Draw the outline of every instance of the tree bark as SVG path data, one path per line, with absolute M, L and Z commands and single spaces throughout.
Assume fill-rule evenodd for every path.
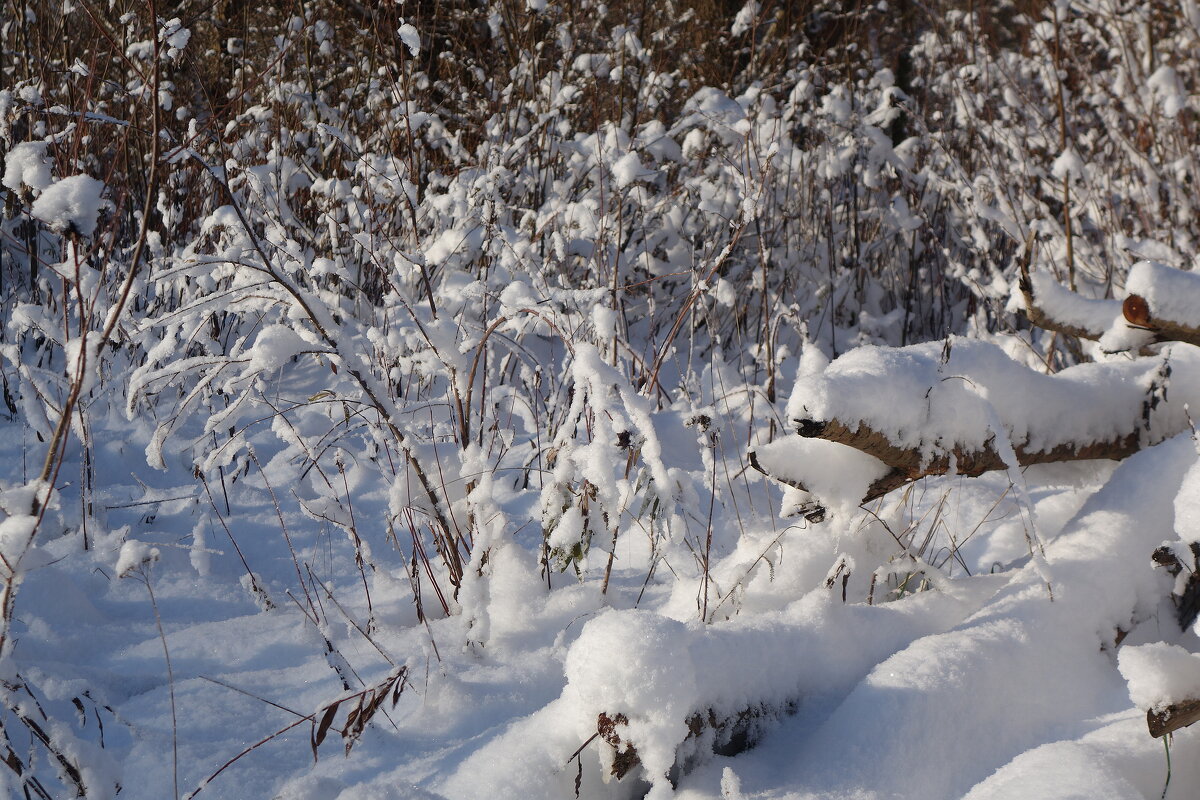
M 1099 339 L 1105 331 L 1077 326 L 1055 319 L 1042 308 L 1038 303 L 1033 290 L 1032 280 L 1027 270 L 1023 270 L 1018 283 L 1025 305 L 1026 315 L 1032 325 L 1037 327 L 1075 337 L 1094 341 Z
M 954 473 L 974 477 L 986 472 L 1006 469 L 1007 465 L 996 450 L 993 436 L 980 450 L 969 450 L 956 446 L 948 451 L 942 450 L 928 459 L 919 448 L 905 448 L 892 443 L 885 435 L 860 422 L 853 428 L 839 420 L 822 421 L 803 419 L 796 420 L 798 435 L 807 438 L 817 438 L 849 446 L 873 456 L 892 468 L 891 472 L 873 483 L 862 502 L 867 502 L 920 478 Z M 1141 449 L 1141 434 L 1137 429 L 1115 439 L 1089 443 L 1067 442 L 1042 450 L 1029 449 L 1025 444 L 1013 444 L 1019 466 L 1096 459 L 1122 460 Z

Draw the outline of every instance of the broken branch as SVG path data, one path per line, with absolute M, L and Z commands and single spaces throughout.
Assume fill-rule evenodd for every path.
M 1200 720 L 1200 700 L 1189 700 L 1170 705 L 1162 709 L 1152 709 L 1147 712 L 1147 723 L 1151 737 L 1158 738 L 1194 723 Z

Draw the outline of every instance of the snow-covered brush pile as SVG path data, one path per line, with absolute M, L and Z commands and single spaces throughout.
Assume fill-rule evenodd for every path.
M 951 0 L 918 6 L 749 2 L 741 7 L 651 2 L 182 3 L 19 0 L 0 24 L 0 369 L 4 397 L 0 504 L 0 787 L 27 797 L 549 797 L 867 795 L 913 797 L 1161 794 L 1165 762 L 1144 721 L 1194 700 L 1189 604 L 1196 601 L 1192 414 L 1200 387 L 1190 295 L 1200 13 L 1194 4 L 1030 3 L 984 9 Z M 1189 797 L 1200 785 L 1191 733 L 1178 732 L 1168 793 Z

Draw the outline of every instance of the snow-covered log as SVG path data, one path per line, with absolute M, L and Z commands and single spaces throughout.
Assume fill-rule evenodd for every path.
M 1130 697 L 1136 706 L 1145 710 L 1148 729 L 1152 737 L 1158 738 L 1200 721 L 1200 657 L 1178 645 L 1165 642 L 1156 642 L 1124 648 L 1119 654 L 1119 669 L 1127 681 Z
M 862 422 L 853 428 L 840 420 L 819 421 L 811 419 L 796 420 L 798 435 L 807 438 L 817 438 L 853 447 L 878 458 L 892 468 L 885 476 L 872 482 L 863 501 L 875 499 L 907 483 L 926 477 L 953 473 L 973 477 L 987 472 L 1006 469 L 1009 465 L 1001 454 L 992 435 L 979 449 L 967 449 L 957 445 L 948 450 L 930 446 L 926 443 L 919 447 L 899 448 L 885 437 Z M 1021 467 L 1037 464 L 1096 459 L 1124 460 L 1142 447 L 1139 421 L 1131 421 L 1131 431 L 1115 438 L 1089 442 L 1065 442 L 1039 449 L 1016 443 L 1013 448 L 1017 463 Z
M 1184 429 L 1188 423 L 1183 403 L 1200 395 L 1200 355 L 1190 348 L 1174 348 L 1161 358 L 1076 365 L 1053 375 L 1042 374 L 1013 360 L 999 346 L 979 341 L 956 339 L 895 349 L 863 347 L 841 356 L 820 373 L 801 375 L 787 409 L 799 435 L 754 450 L 751 462 L 756 468 L 790 486 L 810 492 L 824 502 L 857 503 L 872 500 L 921 477 L 947 474 L 978 475 L 984 472 L 1051 462 L 1096 459 L 1121 460 Z M 838 448 L 813 449 L 814 439 L 833 444 Z M 845 462 L 844 451 L 857 451 L 857 458 Z M 1172 402 L 1166 401 L 1169 382 Z
M 901 601 L 877 605 L 845 604 L 835 593 L 819 587 L 765 620 L 737 617 L 721 625 L 686 623 L 640 609 L 605 611 L 587 622 L 566 656 L 563 710 L 580 738 L 571 759 L 581 756 L 595 741 L 601 774 L 618 779 L 640 778 L 659 786 L 667 785 L 717 755 L 730 755 L 751 747 L 809 700 L 819 705 L 846 695 L 875 665 L 924 636 L 944 633 L 978 611 L 997 589 L 988 575 L 983 581 L 944 585 L 943 591 L 915 593 Z M 478 770 L 488 770 L 487 781 L 503 782 L 504 760 L 485 753 L 467 767 L 479 781 Z M 553 724 L 546 720 L 530 719 L 528 730 L 517 728 L 510 734 L 518 741 Z
M 763 703 L 750 706 L 732 714 L 720 714 L 714 709 L 692 715 L 686 719 L 687 735 L 676 751 L 676 760 L 670 772 L 673 781 L 713 755 L 730 757 L 744 752 L 758 743 L 763 735 L 781 719 L 795 712 L 797 702 L 785 701 L 780 705 Z M 598 716 L 597 735 L 610 747 L 612 760 L 608 773 L 620 781 L 642 764 L 635 742 L 629 740 L 629 718 L 624 714 L 609 715 L 602 711 Z
M 1062 286 L 1045 272 L 1031 272 L 1023 263 L 1018 288 L 1024 310 L 1031 324 L 1041 328 L 1099 342 L 1107 353 L 1134 350 L 1147 344 L 1176 341 L 1200 346 L 1200 275 L 1175 269 L 1154 261 L 1142 261 L 1131 267 L 1126 283 L 1127 296 L 1123 301 L 1087 298 Z
M 1200 346 L 1200 274 L 1178 270 L 1153 261 L 1142 261 L 1131 267 L 1126 283 L 1127 298 L 1123 306 L 1123 315 L 1130 324 L 1147 330 L 1154 334 L 1156 341 L 1179 341 Z

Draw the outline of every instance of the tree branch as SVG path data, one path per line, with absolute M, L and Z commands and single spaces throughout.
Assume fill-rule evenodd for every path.
M 1047 277 L 1037 281 L 1030 271 L 1030 249 L 1020 264 L 1020 275 L 1018 286 L 1024 302 L 1026 315 L 1033 326 L 1088 340 L 1099 340 L 1111 324 L 1123 317 L 1128 325 L 1152 334 L 1155 342 L 1177 341 L 1200 346 L 1200 327 L 1157 316 L 1148 299 L 1136 293 L 1130 295 L 1123 301 L 1086 298 L 1053 282 Z M 1049 303 L 1060 307 L 1053 311 L 1047 309 L 1044 295 L 1059 295 L 1059 303 Z M 1069 303 L 1074 313 L 1063 314 L 1063 300 Z M 1160 271 L 1169 269 L 1159 265 Z

